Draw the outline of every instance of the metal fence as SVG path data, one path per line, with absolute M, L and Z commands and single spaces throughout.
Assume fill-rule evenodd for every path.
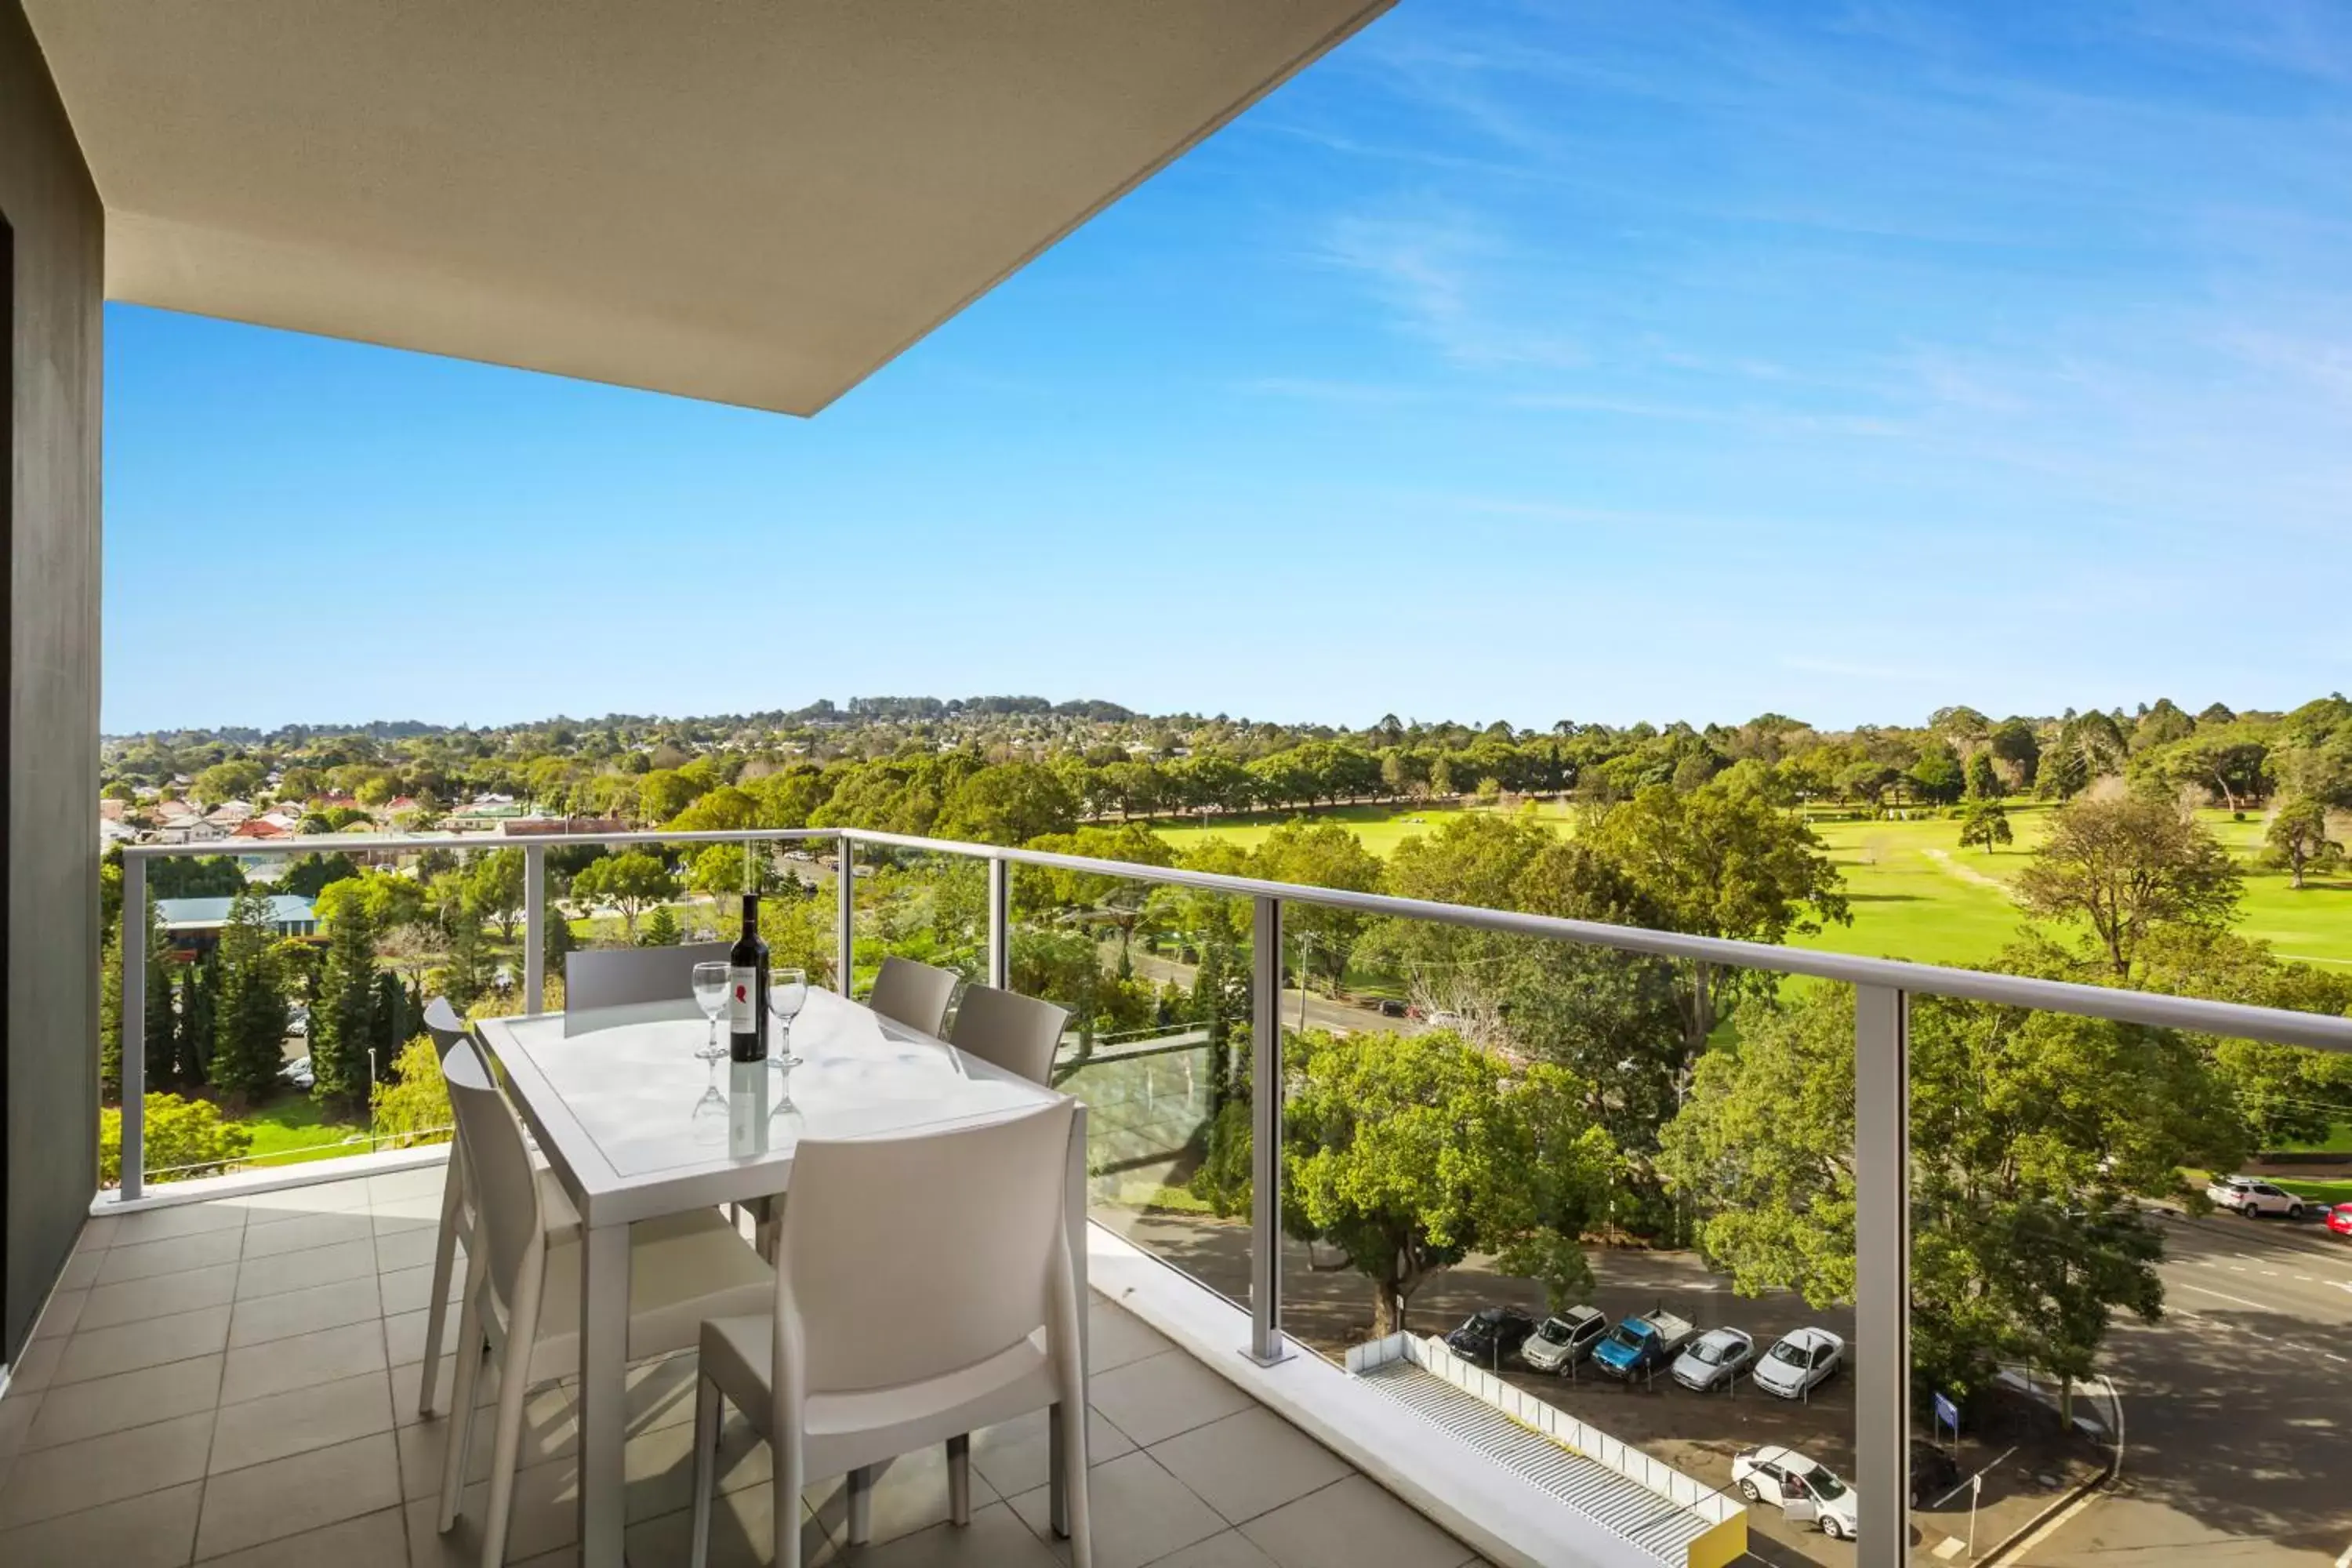
M 525 858 L 525 1006 L 539 1012 L 544 990 L 545 851 L 558 847 L 825 841 L 836 848 L 837 987 L 846 995 L 853 975 L 855 861 L 859 845 L 975 858 L 987 863 L 988 979 L 1007 984 L 1011 963 L 1010 870 L 1024 865 L 1194 889 L 1252 900 L 1253 1172 L 1249 1356 L 1264 1363 L 1283 1359 L 1280 1153 L 1283 1144 L 1282 922 L 1286 903 L 1338 908 L 1714 966 L 1818 979 L 1853 986 L 1856 1003 L 1855 1152 L 1856 1492 L 1865 1523 L 1858 1551 L 1864 1568 L 1895 1568 L 1905 1558 L 1909 1421 L 1909 997 L 1933 995 L 2183 1031 L 2352 1053 L 2352 1019 L 2005 974 L 1828 952 L 1031 850 L 853 829 L 768 829 L 673 833 L 556 834 L 469 843 L 446 837 L 340 835 L 247 845 L 127 846 L 124 850 L 122 958 L 126 976 L 144 973 L 147 861 L 168 857 L 521 850 Z M 122 1052 L 122 1198 L 142 1193 L 143 1054 Z M 142 1037 L 133 1012 L 123 1019 L 126 1041 Z

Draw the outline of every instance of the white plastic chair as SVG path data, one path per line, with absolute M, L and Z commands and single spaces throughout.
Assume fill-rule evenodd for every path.
M 723 1396 L 770 1442 L 773 1462 L 774 1568 L 801 1568 L 799 1499 L 810 1480 L 848 1475 L 852 1545 L 870 1537 L 870 1467 L 934 1443 L 949 1442 L 951 1520 L 971 1521 L 968 1433 L 1045 1407 L 1059 1426 L 1064 1470 L 1051 1479 L 1066 1510 L 1075 1568 L 1091 1568 L 1082 1317 L 1066 1210 L 1074 1110 L 1066 1099 L 1011 1120 L 917 1137 L 800 1143 L 780 1233 L 772 1310 L 706 1321 L 700 1333 L 690 1563 L 700 1568 L 707 1556 Z
M 950 1043 L 959 1049 L 1042 1086 L 1048 1082 L 1055 1053 L 1070 1016 L 1069 1009 L 1010 991 L 984 985 L 967 986 L 958 1005 Z
M 874 1012 L 928 1036 L 938 1037 L 959 977 L 952 972 L 893 955 L 885 958 L 866 1003 Z
M 476 1201 L 469 1185 L 464 1143 L 454 1136 L 446 1169 L 444 1196 L 434 1258 L 430 1300 L 434 1310 L 427 1323 L 418 1412 L 430 1417 L 443 1351 L 443 1307 L 448 1300 L 457 1248 L 463 1247 L 470 1258 L 479 1227 Z M 579 1218 L 559 1182 L 546 1170 L 544 1159 L 532 1155 L 541 1188 L 541 1222 L 551 1243 L 576 1238 Z M 467 1038 L 467 1027 L 446 998 L 436 997 L 428 1005 L 423 1019 L 445 1069 L 452 1050 Z
M 533 1171 L 520 1123 L 470 1041 L 459 1041 L 443 1062 L 479 1212 L 478 1246 L 469 1249 L 452 1421 L 446 1445 L 438 1529 L 450 1531 L 459 1513 L 477 1388 L 486 1343 L 498 1361 L 499 1386 L 483 1553 L 484 1568 L 497 1568 L 504 1557 L 525 1395 L 529 1388 L 577 1371 L 582 1319 L 582 1260 L 578 1242 L 551 1245 L 546 1232 L 541 1184 Z M 703 1318 L 759 1310 L 773 1298 L 772 1272 L 714 1210 L 704 1210 L 633 1227 L 626 1353 L 634 1361 L 691 1346 Z
M 651 1002 L 691 999 L 693 969 L 698 963 L 727 961 L 730 944 L 714 942 L 687 945 L 583 950 L 569 954 L 565 963 L 565 1015 L 605 1007 Z

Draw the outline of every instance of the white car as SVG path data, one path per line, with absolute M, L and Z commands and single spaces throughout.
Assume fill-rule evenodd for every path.
M 306 1055 L 287 1061 L 281 1065 L 278 1075 L 281 1081 L 295 1089 L 308 1090 L 314 1087 L 315 1078 L 311 1058 Z
M 1853 1540 L 1857 1531 L 1858 1506 L 1852 1488 L 1831 1470 L 1794 1450 L 1777 1446 L 1742 1451 L 1733 1458 L 1732 1475 L 1738 1492 L 1750 1503 L 1768 1502 L 1779 1505 L 1791 1524 L 1812 1523 L 1832 1539 Z
M 2218 1206 L 2251 1218 L 2264 1215 L 2278 1215 L 2299 1221 L 2307 1212 L 2304 1201 L 2266 1181 L 2243 1175 L 2211 1180 L 2205 1191 L 2207 1197 Z
M 1738 1328 L 1724 1327 L 1709 1330 L 1688 1344 L 1672 1364 L 1672 1373 L 1676 1382 L 1702 1393 L 1734 1384 L 1741 1373 L 1748 1369 L 1755 1349 L 1753 1337 Z
M 1564 1373 L 1571 1365 L 1586 1357 L 1608 1329 L 1608 1319 L 1590 1306 L 1570 1307 L 1564 1315 L 1548 1318 L 1521 1345 L 1517 1355 L 1530 1369 L 1557 1374 Z
M 1754 1366 L 1750 1382 L 1767 1392 L 1784 1398 L 1798 1399 L 1826 1381 L 1842 1366 L 1844 1342 L 1840 1336 L 1825 1329 L 1808 1327 L 1796 1330 L 1781 1337 Z

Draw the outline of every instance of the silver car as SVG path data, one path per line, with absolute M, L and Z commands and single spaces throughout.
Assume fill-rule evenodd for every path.
M 1755 1365 L 1750 1381 L 1757 1386 L 1783 1398 L 1799 1399 L 1829 1379 L 1842 1364 L 1844 1342 L 1839 1335 L 1819 1327 L 1805 1327 L 1783 1335 Z
M 1731 1386 L 1749 1365 L 1756 1348 L 1751 1335 L 1738 1328 L 1723 1327 L 1707 1331 L 1690 1342 L 1671 1365 L 1672 1376 L 1685 1386 L 1703 1393 Z
M 1517 1354 L 1525 1364 L 1537 1371 L 1560 1375 L 1576 1363 L 1585 1358 L 1609 1328 L 1607 1317 L 1590 1306 L 1576 1306 L 1559 1316 L 1548 1318 L 1521 1345 Z

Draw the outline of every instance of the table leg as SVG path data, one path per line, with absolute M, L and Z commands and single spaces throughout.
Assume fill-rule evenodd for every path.
M 584 1235 L 580 1405 L 579 1542 L 582 1568 L 624 1568 L 625 1382 L 631 1234 L 626 1224 L 589 1228 Z

